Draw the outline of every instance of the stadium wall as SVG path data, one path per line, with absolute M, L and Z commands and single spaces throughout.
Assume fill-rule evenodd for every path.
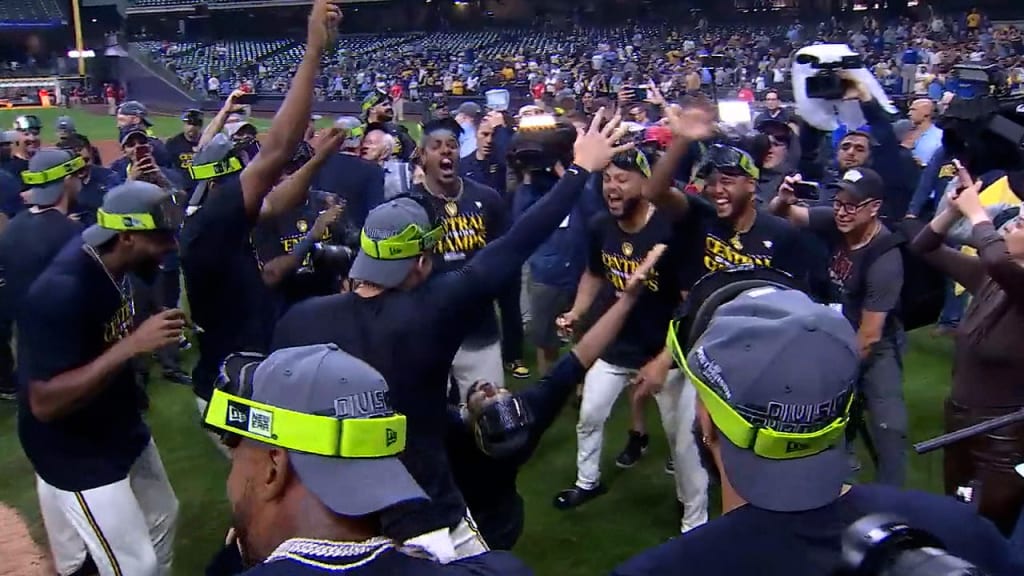
M 118 76 L 125 89 L 127 98 L 141 101 L 157 109 L 165 109 L 180 110 L 197 106 L 197 101 L 186 93 L 182 88 L 172 85 L 165 79 L 155 74 L 132 57 L 126 56 L 118 58 Z

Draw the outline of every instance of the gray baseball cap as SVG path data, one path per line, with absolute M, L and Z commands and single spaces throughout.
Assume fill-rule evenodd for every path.
M 32 173 L 43 172 L 67 163 L 75 157 L 75 153 L 65 150 L 48 148 L 39 150 L 29 161 L 27 172 Z M 64 178 L 73 172 L 69 172 L 59 179 L 43 184 L 36 185 L 29 190 L 29 203 L 38 206 L 52 206 L 58 202 L 64 191 Z
M 429 215 L 423 206 L 411 198 L 396 198 L 378 206 L 368 213 L 362 232 L 369 238 L 378 241 L 389 239 L 402 233 L 410 224 L 414 224 L 425 230 L 431 230 L 432 224 Z M 416 263 L 419 256 L 402 259 L 380 259 L 372 257 L 361 249 L 355 259 L 349 274 L 351 279 L 365 281 L 386 288 L 395 288 L 403 282 Z
M 130 100 L 131 101 L 126 101 L 119 105 L 116 111 L 118 115 L 133 116 L 137 117 L 147 126 L 152 126 L 152 123 L 148 119 L 148 111 L 145 105 L 138 101 Z
M 92 225 L 82 232 L 82 237 L 85 243 L 94 247 L 102 246 L 123 231 L 161 231 L 174 232 L 180 227 L 182 215 L 172 196 L 158 186 L 147 182 L 131 181 L 112 188 L 104 197 L 97 224 Z M 149 215 L 155 227 L 146 227 L 145 223 L 140 221 L 138 215 Z M 105 221 L 104 215 L 112 220 Z
M 841 313 L 813 301 L 801 291 L 757 287 L 720 306 L 704 333 L 691 348 L 686 362 L 691 373 L 730 407 L 752 423 L 774 431 L 810 433 L 822 429 L 844 414 L 859 374 L 860 362 L 855 331 Z M 840 434 L 838 443 L 813 455 L 789 459 L 770 459 L 756 454 L 752 448 L 733 444 L 723 433 L 720 442 L 722 464 L 733 487 L 741 497 L 758 508 L 782 512 L 812 510 L 836 501 L 849 472 L 844 438 Z
M 349 135 L 343 142 L 341 147 L 344 149 L 358 148 L 361 144 L 363 134 L 362 129 L 362 121 L 358 118 L 350 116 L 342 116 L 335 121 L 334 126 L 347 131 Z
M 64 130 L 62 131 L 74 132 L 76 127 L 72 118 L 68 116 L 60 116 L 57 120 L 56 125 L 56 129 L 59 131 Z
M 388 397 L 389 386 L 379 372 L 361 360 L 341 350 L 334 343 L 279 349 L 261 362 L 252 375 L 252 401 L 304 414 L 329 415 L 338 419 L 379 417 L 393 414 Z M 290 460 L 303 485 L 317 496 L 322 503 L 338 514 L 347 517 L 357 517 L 375 513 L 404 502 L 428 500 L 427 496 L 397 457 L 361 458 L 330 457 L 289 450 Z
M 234 143 L 224 133 L 216 135 L 202 148 L 195 153 L 192 160 L 192 166 L 198 166 L 219 162 L 228 158 L 234 148 Z M 198 208 L 203 202 L 210 180 L 195 180 L 195 188 L 189 200 L 190 210 Z

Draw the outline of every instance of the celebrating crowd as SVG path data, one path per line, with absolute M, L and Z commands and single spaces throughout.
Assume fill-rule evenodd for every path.
M 1024 158 L 997 137 L 1006 124 L 951 123 L 980 101 L 965 91 L 912 101 L 906 123 L 894 122 L 895 108 L 856 52 L 842 45 L 805 46 L 793 58 L 794 110 L 781 108 L 777 91 L 757 118 L 734 122 L 700 94 L 675 99 L 655 85 L 624 84 L 613 97 L 560 98 L 556 110 L 544 98 L 513 113 L 471 102 L 436 109 L 416 141 L 395 119 L 392 93 L 374 89 L 363 102 L 363 117 L 343 117 L 319 134 L 312 127 L 315 84 L 342 17 L 333 2 L 313 2 L 305 51 L 271 127 L 261 133 L 232 92 L 212 120 L 187 109 L 180 133 L 164 142 L 152 137 L 145 104 L 127 101 L 115 110 L 123 156 L 104 168 L 88 138 L 62 117 L 55 146 L 43 146 L 39 119 L 20 115 L 0 149 L 0 318 L 4 330 L 3 395 L 18 404 L 18 437 L 32 467 L 51 552 L 59 574 L 152 575 L 171 573 L 179 506 L 144 414 L 150 359 L 157 358 L 165 379 L 191 386 L 205 431 L 232 464 L 226 484 L 233 528 L 207 574 L 529 574 L 533 571 L 510 552 L 530 523 L 515 481 L 557 417 L 577 400 L 576 478 L 550 478 L 553 507 L 575 509 L 608 492 L 600 471 L 606 431 L 626 441 L 614 464 L 628 469 L 644 457 L 653 435 L 666 434 L 680 534 L 613 569 L 620 576 L 689 573 L 824 576 L 844 567 L 843 533 L 864 515 L 887 514 L 930 534 L 952 554 L 994 576 L 1021 574 L 1024 494 L 1024 430 L 1017 424 L 950 446 L 943 457 L 947 496 L 906 490 L 909 417 L 903 395 L 906 331 L 935 323 L 955 332 L 953 385 L 944 416 L 950 431 L 1024 408 L 1019 342 L 1024 326 Z M 800 69 L 840 61 L 828 96 Z M 624 391 L 631 405 L 629 430 L 606 430 L 612 407 Z M 855 442 L 864 442 L 874 463 L 875 483 L 858 484 Z M 195 344 L 200 357 L 190 375 L 179 364 L 180 351 Z M 653 397 L 662 430 L 647 430 L 644 415 Z M 511 390 L 504 378 L 530 379 L 530 363 L 540 372 L 538 381 Z M 983 486 L 964 503 L 952 497 L 976 481 Z M 709 516 L 717 492 L 723 515 Z M 524 340 L 537 360 L 527 363 Z
M 382 88 L 411 101 L 432 101 L 438 96 L 478 96 L 490 89 L 503 88 L 520 97 L 601 95 L 616 94 L 624 85 L 652 82 L 668 97 L 703 89 L 706 93 L 714 83 L 725 97 L 757 97 L 772 89 L 788 91 L 793 51 L 805 45 L 817 43 L 845 43 L 855 49 L 889 95 L 928 95 L 937 101 L 946 88 L 950 66 L 959 61 L 998 63 L 1010 72 L 1009 82 L 1024 87 L 1024 43 L 1016 26 L 995 26 L 975 10 L 967 14 L 947 15 L 934 14 L 917 22 L 905 18 L 883 21 L 871 15 L 845 22 L 834 19 L 819 23 L 797 23 L 781 26 L 713 26 L 703 19 L 680 25 L 644 23 L 614 28 L 551 24 L 533 29 L 433 34 L 387 34 L 372 42 L 361 36 L 345 38 L 317 78 L 315 92 L 319 99 L 354 100 Z M 210 46 L 149 42 L 143 46 L 197 91 L 225 95 L 242 86 L 267 94 L 286 92 L 297 63 L 283 57 L 263 60 L 252 55 L 263 43 L 274 54 L 280 41 L 222 41 Z M 716 53 L 726 58 L 712 70 L 702 63 L 702 58 Z

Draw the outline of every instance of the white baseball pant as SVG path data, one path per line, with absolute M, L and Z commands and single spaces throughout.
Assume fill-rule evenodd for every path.
M 166 576 L 170 574 L 178 509 L 178 502 L 168 479 L 155 444 L 151 442 L 131 467 L 128 477 L 118 482 L 80 492 L 59 490 L 37 477 L 37 485 L 50 545 L 78 546 L 77 541 L 83 542 L 102 576 Z M 54 555 L 62 563 L 79 552 L 77 547 Z M 69 537 L 68 525 L 73 528 L 79 540 Z
M 655 395 L 665 433 L 673 456 L 677 499 L 684 505 L 684 515 L 680 531 L 684 532 L 707 522 L 707 498 L 708 476 L 702 465 L 692 430 L 695 417 L 696 391 L 679 370 L 670 370 L 663 390 Z M 585 378 L 577 430 L 578 451 L 577 456 L 578 475 L 576 485 L 585 489 L 593 489 L 600 482 L 600 462 L 605 424 L 618 397 L 639 371 L 617 366 L 599 359 L 588 371 Z
M 440 529 L 406 540 L 402 545 L 418 547 L 429 552 L 439 563 L 446 564 L 465 558 L 469 558 L 487 552 L 489 548 L 480 533 L 468 509 L 467 509 L 462 520 L 452 529 Z
M 47 534 L 50 549 L 56 570 L 60 576 L 67 576 L 75 573 L 85 563 L 88 553 L 85 542 L 78 533 L 60 504 L 59 500 L 54 493 L 55 489 L 36 475 L 36 484 L 41 514 Z
M 458 385 L 461 402 L 465 402 L 468 390 L 475 382 L 482 380 L 493 384 L 498 387 L 505 388 L 505 377 L 500 340 L 480 348 L 469 349 L 464 345 L 459 349 L 454 358 L 451 369 L 451 375 Z

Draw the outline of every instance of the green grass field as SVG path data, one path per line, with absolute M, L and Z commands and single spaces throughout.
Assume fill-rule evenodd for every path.
M 672 480 L 662 470 L 668 452 L 653 403 L 647 411 L 653 441 L 649 454 L 634 468 L 625 472 L 614 467 L 613 459 L 624 444 L 629 419 L 625 400 L 621 399 L 607 427 L 603 466 L 610 493 L 577 510 L 560 513 L 550 505 L 555 492 L 570 486 L 575 478 L 575 410 L 566 408 L 520 476 L 518 485 L 527 505 L 526 531 L 515 552 L 542 576 L 577 576 L 602 574 L 640 550 L 666 541 L 678 530 Z M 201 429 L 190 389 L 159 381 L 150 387 L 151 407 L 147 417 L 181 506 L 176 546 L 175 575 L 199 575 L 225 534 L 229 521 L 224 485 L 227 464 Z M 910 441 L 918 441 L 941 433 L 941 405 L 949 387 L 951 343 L 922 331 L 911 335 L 905 366 L 905 387 L 911 425 Z M 29 521 L 34 535 L 41 543 L 46 537 L 39 517 L 31 467 L 23 455 L 15 432 L 17 412 L 11 404 L 0 405 L 0 501 L 16 506 Z M 938 453 L 923 457 L 910 456 L 909 485 L 935 492 L 941 490 L 941 458 Z M 111 118 L 75 113 L 78 129 L 96 140 L 116 137 Z M 158 136 L 170 136 L 179 128 L 175 118 L 158 118 L 155 122 Z M 51 138 L 58 111 L 39 114 L 45 124 L 44 139 Z M 9 126 L 15 114 L 1 112 L 0 125 Z M 792 362 L 801 362 L 800 351 L 793 352 Z M 863 478 L 870 478 L 871 470 L 866 467 Z

